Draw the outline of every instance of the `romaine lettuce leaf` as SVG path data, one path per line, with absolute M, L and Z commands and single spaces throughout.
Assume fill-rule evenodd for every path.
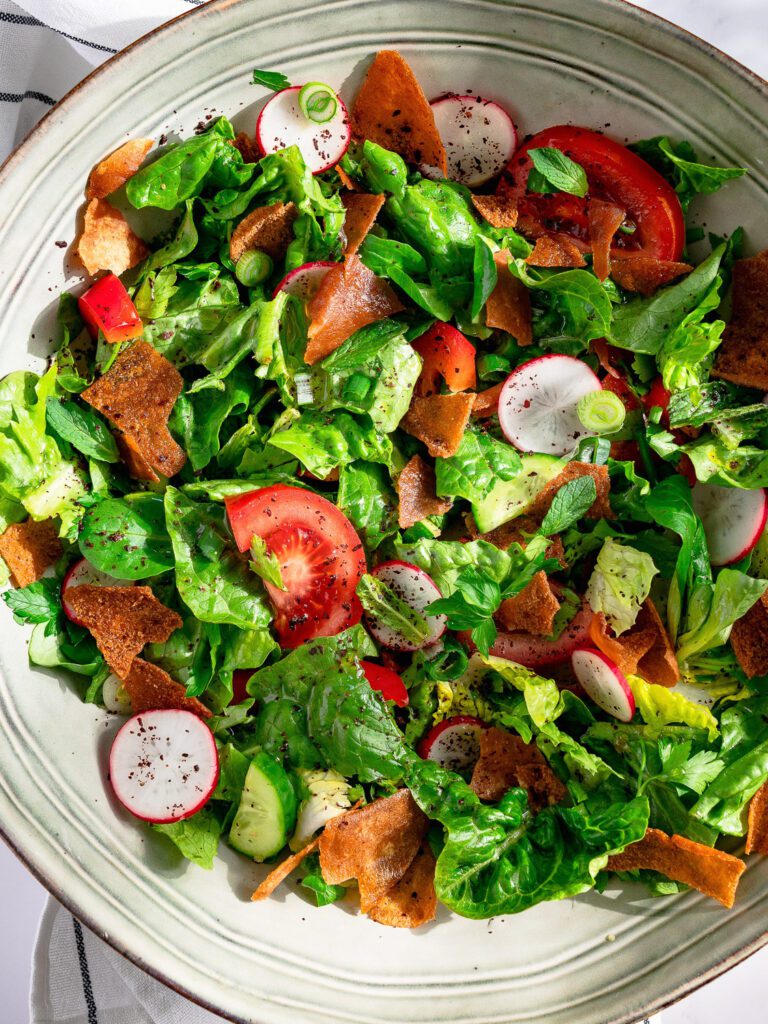
M 638 709 L 645 722 L 651 727 L 672 724 L 683 724 L 707 731 L 710 742 L 719 735 L 719 726 L 716 718 L 707 707 L 693 703 L 675 689 L 647 682 L 639 677 L 629 675 L 628 680 Z
M 358 460 L 380 463 L 387 466 L 392 464 L 394 454 L 392 444 L 388 436 L 377 431 L 369 417 L 365 415 L 357 417 L 344 411 L 336 411 L 325 413 L 312 409 L 307 409 L 294 418 L 286 429 L 278 429 L 269 437 L 268 444 L 297 458 L 309 472 L 322 479 L 326 478 L 331 472 Z
M 593 611 L 603 613 L 616 635 L 621 635 L 633 626 L 643 603 L 649 595 L 653 578 L 658 572 L 650 555 L 608 537 L 603 543 L 595 567 L 587 585 L 585 595 Z

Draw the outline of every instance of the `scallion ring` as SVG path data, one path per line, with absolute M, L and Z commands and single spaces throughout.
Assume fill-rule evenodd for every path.
M 298 97 L 299 106 L 304 116 L 315 123 L 322 124 L 331 120 L 336 114 L 338 107 L 338 100 L 333 88 L 321 82 L 309 82 L 300 89 Z
M 598 435 L 611 434 L 620 429 L 624 422 L 626 414 L 626 408 L 620 398 L 611 391 L 602 389 L 586 393 L 579 401 L 577 407 L 578 417 L 586 430 Z
M 273 270 L 273 262 L 268 254 L 258 249 L 245 251 L 238 260 L 235 269 L 235 274 L 239 282 L 246 287 L 253 287 L 263 282 L 269 278 Z

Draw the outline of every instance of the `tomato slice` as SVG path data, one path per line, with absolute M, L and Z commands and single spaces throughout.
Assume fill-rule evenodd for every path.
M 390 669 L 376 663 L 362 660 L 361 666 L 372 689 L 380 692 L 384 700 L 390 700 L 400 707 L 406 707 L 409 702 L 408 692 L 402 679 L 397 673 Z
M 600 133 L 581 127 L 558 125 L 538 133 L 517 150 L 508 166 L 502 188 L 511 188 L 519 206 L 519 222 L 522 229 L 535 225 L 545 231 L 566 232 L 584 243 L 589 241 L 588 198 L 593 197 L 616 204 L 626 211 L 626 220 L 636 226 L 633 234 L 619 234 L 613 241 L 621 251 L 638 251 L 662 260 L 678 260 L 685 244 L 685 225 L 679 198 L 670 184 L 640 157 L 621 144 Z M 570 195 L 540 195 L 527 192 L 528 175 L 533 166 L 528 153 L 532 148 L 558 148 L 583 167 L 589 183 L 589 196 L 583 199 Z
M 415 389 L 417 395 L 424 397 L 439 392 L 441 377 L 445 382 L 451 393 L 476 388 L 476 372 L 475 363 L 476 349 L 462 333 L 447 323 L 437 322 L 422 335 L 412 342 L 412 347 L 422 358 L 423 364 L 421 373 Z
M 362 611 L 355 593 L 357 585 L 366 568 L 363 545 L 351 524 L 339 509 L 328 500 L 305 489 L 280 484 L 249 492 L 226 500 L 227 513 L 238 549 L 248 551 L 253 535 L 262 536 L 269 552 L 277 556 L 286 590 L 281 590 L 270 583 L 265 584 L 275 610 L 275 626 L 282 647 L 292 648 L 317 637 L 335 635 L 359 620 Z
M 78 299 L 79 311 L 91 335 L 96 338 L 100 330 L 108 343 L 118 343 L 138 337 L 143 333 L 143 324 L 131 299 L 119 278 L 110 273 L 101 278 Z
M 661 424 L 666 427 L 669 428 L 669 417 L 668 408 L 671 397 L 671 393 L 664 385 L 661 377 L 657 377 L 653 382 L 648 392 L 643 396 L 642 401 L 646 412 L 650 412 L 652 408 L 657 407 L 662 409 Z

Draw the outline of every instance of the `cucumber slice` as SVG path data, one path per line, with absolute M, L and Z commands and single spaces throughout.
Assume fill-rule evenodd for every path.
M 229 833 L 229 842 L 238 851 L 257 861 L 262 861 L 278 853 L 285 845 L 296 820 L 297 801 L 288 775 L 279 763 L 269 755 L 261 750 L 253 759 L 247 772 L 240 802 Z
M 499 481 L 482 501 L 473 505 L 473 512 L 478 529 L 483 533 L 491 531 L 522 514 L 528 509 L 547 483 L 559 474 L 567 463 L 567 460 L 546 454 L 526 454 L 521 457 L 522 467 L 517 477 L 508 481 Z

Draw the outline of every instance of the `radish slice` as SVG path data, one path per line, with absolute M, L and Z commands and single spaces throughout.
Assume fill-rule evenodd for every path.
M 593 618 L 593 612 L 586 602 L 556 641 L 520 632 L 508 633 L 500 632 L 490 651 L 493 656 L 514 662 L 529 668 L 535 668 L 559 664 L 567 660 L 575 650 L 585 644 L 589 638 L 589 627 Z
M 181 820 L 194 814 L 206 803 L 216 788 L 219 775 L 219 760 L 213 733 L 201 719 L 189 711 L 176 709 L 158 709 L 134 715 L 119 730 L 112 745 L 109 761 L 109 778 L 117 799 L 136 817 L 155 823 L 167 823 Z
M 584 647 L 574 651 L 571 657 L 572 668 L 577 680 L 588 695 L 603 711 L 622 722 L 630 722 L 635 712 L 635 701 L 627 679 L 615 663 L 597 649 Z
M 62 582 L 61 593 L 62 607 L 67 617 L 76 624 L 82 625 L 67 603 L 66 594 L 71 587 L 86 585 L 117 587 L 128 587 L 134 585 L 134 581 L 117 579 L 99 570 L 84 558 L 82 558 L 70 567 Z
M 320 124 L 308 118 L 300 109 L 298 98 L 301 86 L 293 86 L 274 94 L 263 108 L 258 118 L 256 128 L 256 140 L 263 155 L 278 152 L 294 144 L 298 147 L 307 166 L 314 175 L 331 168 L 340 160 L 349 146 L 351 135 L 348 112 L 341 98 L 337 96 L 338 108 L 330 121 Z
M 764 489 L 744 490 L 697 482 L 692 491 L 693 506 L 704 527 L 711 561 L 714 566 L 727 565 L 738 561 L 749 553 L 756 545 L 764 529 L 768 515 L 768 505 Z
M 481 185 L 500 173 L 512 157 L 517 145 L 517 133 L 511 117 L 498 103 L 475 96 L 451 95 L 435 100 L 431 104 L 436 126 L 445 147 L 448 167 L 448 178 L 473 186 Z
M 577 412 L 578 401 L 585 395 L 601 389 L 601 382 L 587 365 L 575 357 L 553 354 L 531 360 L 516 368 L 505 381 L 499 397 L 498 414 L 502 430 L 508 440 L 521 451 L 563 456 L 573 453 L 582 437 L 592 435 L 582 425 Z
M 417 612 L 423 613 L 428 606 L 442 596 L 441 592 L 428 574 L 417 566 L 403 561 L 394 560 L 383 563 L 371 571 L 373 575 L 392 588 L 396 595 Z M 389 627 L 374 620 L 366 615 L 366 621 L 371 632 L 380 644 L 392 650 L 412 651 L 420 648 Z M 426 647 L 432 644 L 442 636 L 446 626 L 446 615 L 426 616 L 431 633 L 420 647 Z
M 452 771 L 463 772 L 470 770 L 480 757 L 480 735 L 488 725 L 475 717 L 462 715 L 452 717 L 434 726 L 419 744 L 418 753 L 422 758 L 431 760 Z
M 317 291 L 328 270 L 337 265 L 332 262 L 315 261 L 305 264 L 291 271 L 279 282 L 273 294 L 273 299 L 279 292 L 284 291 L 306 303 L 313 298 Z

